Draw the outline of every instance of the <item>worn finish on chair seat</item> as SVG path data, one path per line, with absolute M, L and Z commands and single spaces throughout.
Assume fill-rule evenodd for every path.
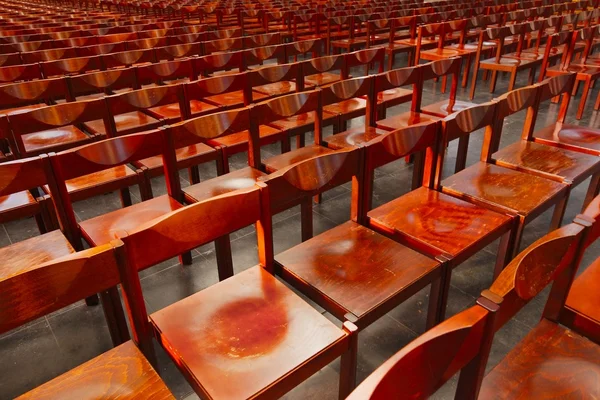
M 157 119 L 164 119 L 170 122 L 180 121 L 181 117 L 181 111 L 178 103 L 175 103 L 147 109 L 148 114 Z M 212 112 L 213 112 L 219 108 L 212 104 L 192 99 L 190 102 L 191 115 L 197 116 Z
M 352 146 L 357 146 L 389 131 L 387 131 L 375 127 L 365 126 L 361 126 L 357 127 L 354 127 L 341 133 L 330 136 L 325 139 L 328 147 L 334 149 L 346 148 Z
M 300 127 L 314 124 L 314 117 L 315 117 L 313 112 L 296 115 L 283 119 L 275 121 L 269 124 L 276 128 L 283 130 L 284 129 L 292 129 Z M 331 124 L 336 118 L 338 114 L 334 114 L 327 112 L 323 111 L 323 122 L 327 124 Z
M 529 60 L 503 57 L 498 61 L 494 58 L 487 59 L 480 62 L 480 68 L 489 69 L 495 69 L 505 71 L 510 71 L 514 68 L 519 69 L 531 68 L 532 66 L 541 62 L 541 58 L 534 60 Z
M 448 107 L 450 100 L 444 100 L 439 102 L 438 102 L 424 106 L 420 109 L 423 113 L 428 114 L 439 117 L 445 117 L 453 113 L 472 107 L 476 105 L 475 103 L 462 101 L 458 100 L 453 104 L 451 111 L 448 110 Z
M 57 145 L 63 145 L 73 147 L 80 143 L 90 140 L 91 137 L 73 125 L 31 133 L 22 135 L 23 144 L 27 153 L 39 153 L 48 148 L 56 148 Z M 102 120 L 98 122 L 103 126 Z
M 150 364 L 145 357 L 132 341 L 127 342 L 116 347 L 19 397 L 19 399 L 63 399 L 67 398 L 88 399 L 116 399 L 120 398 L 161 400 L 174 399 L 170 391 Z
M 393 105 L 400 104 L 406 102 L 411 101 L 413 93 L 413 90 L 406 89 L 402 88 L 394 88 L 392 89 L 385 90 L 377 93 L 377 104 L 386 104 Z
M 524 216 L 533 212 L 541 206 L 563 196 L 567 188 L 565 184 L 522 172 L 482 162 L 478 162 L 442 181 L 443 190 L 449 193 L 466 196 L 474 200 L 483 202 L 492 205 L 498 205 L 510 212 L 516 212 Z
M 600 156 L 600 129 L 596 129 L 589 127 L 575 125 L 561 124 L 562 125 L 552 124 L 534 133 L 534 141 L 542 143 L 557 146 L 576 151 L 584 152 L 595 155 Z
M 212 398 L 252 398 L 265 388 L 272 386 L 318 354 L 327 352 L 344 343 L 345 336 L 343 332 L 260 266 L 255 266 L 150 315 L 150 320 L 156 331 L 157 337 L 169 354 L 191 381 L 196 390 L 200 387 Z
M 414 112 L 409 111 L 404 113 L 398 114 L 381 120 L 376 122 L 377 127 L 386 130 L 390 131 L 409 126 L 417 124 L 430 122 L 434 121 L 438 121 L 442 118 L 436 116 L 424 113 Z
M 65 181 L 67 189 L 72 201 L 77 201 L 105 193 L 122 188 L 128 181 L 130 186 L 137 184 L 139 180 L 138 176 L 134 170 L 126 165 L 121 165 Z M 49 188 L 45 185 L 44 190 L 49 194 Z
M 276 274 L 284 276 L 286 280 L 296 281 L 297 285 L 306 286 L 312 298 L 341 320 L 349 312 L 359 319 L 365 317 L 384 302 L 396 297 L 394 303 L 398 304 L 416 291 L 430 283 L 436 270 L 441 265 L 436 261 L 423 255 L 353 221 L 349 221 L 292 248 L 276 256 L 275 260 L 280 266 L 281 270 Z M 406 289 L 416 285 L 410 293 L 402 294 Z M 362 325 L 357 321 L 357 326 Z
M 257 169 L 250 167 L 246 167 L 228 173 L 187 187 L 183 189 L 184 194 L 186 198 L 186 202 L 192 203 L 197 202 L 236 190 L 250 187 L 255 184 L 259 177 L 267 175 L 265 173 Z
M 600 348 L 596 344 L 568 329 L 544 319 L 484 378 L 479 398 L 509 399 L 522 398 L 550 399 L 563 398 L 600 398 Z
M 38 206 L 37 200 L 33 197 L 29 191 L 22 191 L 4 196 L 0 196 L 0 221 L 2 221 L 2 214 L 9 211 L 14 212 L 18 209 L 21 209 L 24 215 L 31 215 L 31 211 L 35 211 Z
M 289 81 L 281 81 L 259 86 L 253 87 L 253 98 L 255 97 L 254 94 L 264 95 L 258 98 L 263 98 L 277 96 L 290 93 L 296 91 L 297 87 L 295 82 Z
M 566 302 L 566 306 L 561 315 L 561 322 L 582 334 L 595 341 L 600 343 L 600 306 L 600 292 L 597 287 L 600 282 L 600 257 L 589 266 L 574 281 L 569 292 Z
M 291 165 L 304 160 L 321 155 L 333 152 L 333 150 L 327 148 L 319 145 L 312 145 L 300 148 L 269 158 L 263 161 L 267 172 L 274 172 Z
M 353 98 L 336 103 L 328 105 L 323 107 L 324 113 L 328 113 L 342 115 L 346 117 L 351 118 L 353 114 L 360 113 L 362 114 L 366 108 L 367 104 L 367 99 L 359 97 L 355 97 Z
M 305 87 L 317 86 L 319 87 L 328 85 L 339 81 L 342 79 L 341 74 L 338 74 L 327 72 L 320 73 L 311 75 L 304 77 Z
M 421 187 L 406 194 L 367 213 L 369 220 L 369 225 L 378 230 L 394 236 L 402 241 L 410 243 L 420 243 L 424 250 L 435 256 L 441 253 L 445 253 L 459 259 L 462 254 L 467 254 L 476 246 L 482 248 L 490 241 L 497 238 L 499 232 L 509 230 L 512 224 L 512 218 L 508 215 L 495 212 L 443 193 Z
M 153 117 L 140 111 L 134 111 L 126 113 L 114 115 L 114 119 L 117 133 L 124 135 L 127 134 L 155 128 L 161 125 L 160 121 Z M 85 128 L 91 132 L 97 134 L 107 134 L 103 120 L 97 120 L 84 123 Z
M 0 248 L 0 256 L 2 260 L 2 264 L 0 267 L 0 275 L 4 277 L 15 275 L 29 270 L 49 261 L 74 253 L 75 251 L 67 239 L 60 230 L 56 230 L 34 237 Z
M 224 107 L 231 108 L 235 108 L 244 106 L 244 96 L 243 91 L 233 91 L 205 97 L 205 101 Z M 267 96 L 261 93 L 255 92 L 253 91 L 252 95 L 254 102 L 259 101 L 266 98 Z
M 512 167 L 517 167 L 521 170 L 525 170 L 531 172 L 541 171 L 549 174 L 554 175 L 558 178 L 563 178 L 575 185 L 581 182 L 594 173 L 600 171 L 600 161 L 597 156 L 590 155 L 546 145 L 522 140 L 503 148 L 499 151 L 493 154 L 492 157 L 497 165 Z
M 164 195 L 104 214 L 97 217 L 86 220 L 79 223 L 82 235 L 91 246 L 98 246 L 109 242 L 115 238 L 115 233 L 119 231 L 125 231 L 130 230 L 139 226 L 141 221 L 149 221 L 156 218 L 183 207 L 183 206 L 168 195 Z
M 181 148 L 175 150 L 178 167 L 183 168 L 189 166 L 185 161 L 189 161 L 192 164 L 200 163 L 217 159 L 218 155 L 217 150 L 203 143 L 200 143 L 188 146 Z M 148 168 L 153 176 L 163 174 L 163 160 L 161 155 L 151 157 L 141 160 L 135 163 L 137 165 Z
M 240 152 L 244 152 L 248 150 L 248 144 L 249 136 L 248 138 L 249 131 L 243 131 L 241 132 L 217 138 L 212 140 L 213 142 L 227 147 L 226 151 L 228 155 Z M 281 140 L 285 137 L 287 137 L 287 132 L 282 132 L 282 131 L 266 125 L 259 126 L 260 144 L 263 145 L 274 143 Z

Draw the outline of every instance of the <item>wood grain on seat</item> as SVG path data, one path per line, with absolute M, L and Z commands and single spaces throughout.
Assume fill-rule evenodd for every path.
M 264 160 L 264 164 L 267 171 L 270 172 L 277 171 L 288 166 L 304 160 L 324 154 L 331 153 L 334 151 L 319 145 L 312 145 L 297 149 L 293 151 L 274 156 Z
M 246 167 L 187 187 L 183 189 L 187 202 L 196 202 L 233 191 L 239 189 L 252 187 L 260 176 L 267 175 L 261 171 L 251 167 Z
M 47 148 L 51 148 L 59 144 L 69 144 L 74 147 L 79 142 L 90 140 L 90 137 L 75 126 L 70 125 L 58 128 L 31 133 L 22 135 L 23 144 L 27 152 L 39 152 Z M 103 122 L 101 119 L 98 123 L 103 126 Z
M 144 356 L 131 340 L 119 346 L 112 349 L 19 397 L 20 400 L 31 399 L 119 399 L 160 400 L 175 399 L 165 384 Z
M 351 128 L 341 133 L 330 136 L 325 139 L 329 148 L 336 149 L 346 148 L 352 146 L 356 146 L 365 143 L 378 136 L 387 132 L 389 132 L 375 127 L 365 126 L 360 126 Z

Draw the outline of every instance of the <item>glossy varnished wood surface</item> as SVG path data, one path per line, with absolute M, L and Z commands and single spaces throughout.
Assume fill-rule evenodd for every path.
M 276 128 L 283 130 L 284 129 L 292 129 L 305 126 L 315 124 L 315 117 L 314 112 L 308 112 L 272 122 L 273 123 L 269 123 Z M 336 117 L 338 115 L 323 111 L 323 120 L 325 121 L 330 120 Z
M 119 231 L 126 231 L 137 227 L 142 223 L 164 215 L 183 206 L 168 195 L 164 195 L 123 208 L 81 222 L 79 225 L 83 235 L 90 244 L 95 246 L 110 242 L 111 240 L 115 239 L 115 233 Z
M 227 153 L 230 154 L 233 152 L 248 151 L 249 132 L 247 130 L 241 132 L 228 135 L 214 139 L 213 142 L 227 147 Z M 268 144 L 283 138 L 287 137 L 287 133 L 282 132 L 282 131 L 266 125 L 261 125 L 259 128 L 259 134 L 261 145 Z
M 572 285 L 567 298 L 566 305 L 568 308 L 588 319 L 593 320 L 597 326 L 595 331 L 600 333 L 600 292 L 599 288 L 600 282 L 600 258 L 593 263 L 579 276 L 575 280 Z
M 4 196 L 0 196 L 0 212 L 6 212 L 14 210 L 20 208 L 35 206 L 37 203 L 29 191 L 21 191 L 8 195 Z
M 344 338 L 344 333 L 261 267 L 256 266 L 182 300 L 151 315 L 150 319 L 167 351 L 196 382 L 195 386 L 201 386 L 213 398 L 250 398 L 317 354 L 331 347 Z
M 596 155 L 600 155 L 600 128 L 595 128 L 565 124 L 560 126 L 552 124 L 534 133 L 534 138 L 545 143 L 553 144 L 577 151 L 584 151 Z
M 600 169 L 600 160 L 598 157 L 547 145 L 523 140 L 505 147 L 491 156 L 500 166 L 519 167 L 529 171 L 541 171 L 545 173 L 559 177 L 563 177 L 574 182 L 579 182 L 583 177 L 587 177 Z
M 76 127 L 74 126 L 65 126 L 58 128 L 22 135 L 23 144 L 27 152 L 37 152 L 57 146 L 80 141 L 88 140 L 90 137 Z
M 126 165 L 120 165 L 115 167 L 110 168 L 87 175 L 67 180 L 65 184 L 69 193 L 74 195 L 74 201 L 77 197 L 77 193 L 94 187 L 100 186 L 114 182 L 136 177 L 136 172 L 131 168 Z
M 496 236 L 496 232 L 506 228 L 511 222 L 511 216 L 494 212 L 440 192 L 422 187 L 368 212 L 369 224 L 373 227 L 408 240 L 422 243 L 456 257 L 466 250 L 478 244 L 485 238 L 491 235 Z
M 481 399 L 523 399 L 598 398 L 600 394 L 600 346 L 561 326 L 544 319 L 484 378 L 480 394 Z
M 296 149 L 292 151 L 268 158 L 264 162 L 265 167 L 268 172 L 277 171 L 295 163 L 314 157 L 325 154 L 332 153 L 333 150 L 317 145 L 312 145 Z
M 187 201 L 192 202 L 196 202 L 240 189 L 252 187 L 261 176 L 267 175 L 259 170 L 249 167 L 237 170 L 233 171 L 223 175 L 189 186 L 183 189 Z
M 160 118 L 168 120 L 177 120 L 181 118 L 181 112 L 179 103 L 174 103 L 151 108 L 148 109 L 148 113 L 158 120 Z M 190 106 L 193 116 L 200 115 L 213 111 L 216 111 L 218 107 L 214 105 L 193 99 L 190 102 Z
M 359 318 L 396 294 L 421 280 L 441 264 L 436 261 L 421 254 L 351 220 L 339 226 L 327 231 L 276 256 L 276 261 L 289 273 L 318 291 L 319 295 L 329 298 L 347 311 Z
M 120 399 L 161 400 L 174 399 L 172 394 L 144 356 L 133 342 L 129 341 L 81 365 L 19 397 L 20 400 L 31 399 L 77 399 L 84 400 L 107 399 Z
M 461 111 L 467 108 L 477 105 L 474 103 L 457 100 L 454 104 L 450 111 L 448 108 L 449 102 L 451 100 L 444 100 L 439 102 L 438 102 L 424 106 L 420 109 L 424 113 L 429 114 L 440 117 L 445 117 L 455 112 Z
M 389 130 L 393 130 L 417 124 L 431 122 L 440 120 L 441 118 L 433 115 L 422 113 L 408 111 L 404 113 L 399 114 L 377 121 L 377 127 L 382 129 Z
M 188 146 L 182 148 L 176 149 L 176 157 L 178 163 L 197 158 L 203 159 L 207 158 L 214 159 L 218 158 L 217 152 L 214 148 L 202 143 Z M 150 169 L 163 168 L 163 160 L 161 155 L 151 157 L 138 161 L 138 165 L 144 166 Z
M 151 116 L 140 111 L 135 111 L 114 115 L 114 119 L 117 133 L 124 134 L 130 132 L 150 129 L 159 125 L 159 121 Z M 97 120 L 84 123 L 86 129 L 93 133 L 100 134 L 107 134 L 103 120 Z
M 341 133 L 330 136 L 325 139 L 329 148 L 340 149 L 359 145 L 367 142 L 388 131 L 374 127 L 366 126 L 360 126 L 351 128 Z
M 482 162 L 479 162 L 442 181 L 442 185 L 445 191 L 458 194 L 465 194 L 471 197 L 498 205 L 517 212 L 522 215 L 527 215 L 549 200 L 560 194 L 566 190 L 566 185 L 558 182 L 521 172 Z
M 0 270 L 0 277 L 5 278 L 20 273 L 24 272 L 41 264 L 70 254 L 76 252 L 59 229 L 45 234 L 31 238 L 0 248 L 0 259 L 2 259 Z

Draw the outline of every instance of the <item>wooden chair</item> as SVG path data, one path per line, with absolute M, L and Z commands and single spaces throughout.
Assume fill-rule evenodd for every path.
M 156 58 L 154 49 L 147 49 L 143 50 L 128 50 L 120 52 L 113 52 L 101 55 L 102 62 L 105 69 L 121 68 L 154 63 L 156 62 Z
M 507 107 L 515 103 L 514 99 L 535 95 L 537 99 L 527 110 L 527 117 L 523 129 L 521 141 L 508 146 L 492 154 L 491 159 L 497 165 L 531 173 L 569 185 L 569 190 L 591 178 L 590 184 L 583 205 L 583 210 L 598 193 L 600 184 L 600 162 L 596 156 L 539 143 L 532 140 L 540 105 L 558 96 L 563 96 L 563 103 L 560 108 L 567 108 L 569 103 L 575 80 L 575 74 L 555 76 L 531 88 L 520 89 L 518 93 L 514 92 L 504 95 L 499 99 L 506 99 Z M 502 130 L 502 126 L 498 124 L 498 135 Z
M 18 152 L 23 157 L 55 151 L 73 147 L 100 139 L 97 134 L 85 130 L 84 123 L 91 121 L 98 120 L 105 124 L 109 123 L 108 111 L 102 99 L 77 102 L 67 103 L 32 109 L 26 112 L 14 113 L 9 115 L 8 121 Z
M 524 228 L 530 222 L 546 210 L 555 207 L 550 229 L 553 230 L 560 226 L 566 205 L 568 190 L 568 185 L 524 172 L 502 167 L 493 163 L 492 154 L 499 148 L 499 129 L 505 118 L 533 106 L 536 101 L 536 94 L 524 88 L 514 92 L 508 96 L 497 100 L 494 107 L 487 105 L 489 112 L 494 108 L 494 115 L 488 114 L 489 119 L 484 126 L 480 125 L 476 129 L 485 127 L 485 134 L 483 142 L 480 161 L 441 181 L 441 187 L 443 192 L 469 201 L 484 207 L 518 216 L 518 225 L 515 232 L 514 245 L 514 252 L 518 252 Z M 462 130 L 460 124 L 451 124 L 448 129 L 448 140 L 455 137 L 454 131 Z M 462 111 L 466 113 L 478 108 L 472 108 Z
M 180 252 L 189 250 L 256 222 L 260 264 L 169 306 L 150 315 L 148 327 L 140 336 L 142 341 L 151 341 L 151 335 L 155 336 L 198 394 L 208 398 L 252 398 L 259 394 L 271 397 L 279 397 L 341 355 L 340 398 L 344 398 L 354 385 L 354 371 L 356 363 L 356 326 L 346 321 L 343 329 L 339 329 L 271 275 L 273 267 L 272 233 L 268 199 L 265 187 L 250 187 L 205 200 L 123 234 L 129 270 L 129 283 L 124 289 L 131 291 L 137 300 L 131 311 L 142 320 L 147 320 L 139 279 L 136 272 L 165 260 Z M 162 240 L 149 252 L 147 245 L 149 239 L 159 234 Z M 248 323 L 248 306 L 252 309 L 252 321 Z M 224 384 L 224 376 L 228 381 L 236 384 Z M 220 224 L 212 224 L 216 217 Z M 220 361 L 214 364 L 215 356 Z
M 177 59 L 199 56 L 203 55 L 203 51 L 200 43 L 183 43 L 181 44 L 177 44 L 160 47 L 155 49 L 156 57 L 159 62 L 165 60 L 171 61 Z
M 135 72 L 135 68 L 124 68 L 115 70 L 94 72 L 66 77 L 66 80 L 69 90 L 70 99 L 79 101 L 80 100 L 102 99 L 106 96 L 131 91 L 140 87 Z
M 191 118 L 215 112 L 216 111 L 246 106 L 253 102 L 254 98 L 261 99 L 263 96 L 258 93 L 254 94 L 251 89 L 248 79 L 248 72 L 224 75 L 197 80 L 184 84 L 185 101 L 189 105 Z
M 574 223 L 548 234 L 521 253 L 498 277 L 489 290 L 483 291 L 476 304 L 442 323 L 415 340 L 387 361 L 353 392 L 349 399 L 428 398 L 455 374 L 460 371 L 455 398 L 514 398 L 522 396 L 539 398 L 556 396 L 556 393 L 596 395 L 598 390 L 593 382 L 598 372 L 597 361 L 600 351 L 596 344 L 557 324 L 557 314 L 561 309 L 580 257 L 582 237 L 587 232 L 584 226 Z M 541 322 L 493 369 L 484 377 L 487 362 L 495 333 L 550 283 L 553 283 Z M 565 369 L 565 361 L 572 367 Z
M 203 42 L 203 54 L 209 55 L 215 53 L 240 51 L 244 48 L 243 43 L 242 37 L 235 37 L 229 38 Z
M 64 79 L 57 78 L 55 79 L 49 79 L 27 82 L 16 83 L 0 86 L 0 104 L 1 114 L 8 115 L 25 112 L 52 104 L 59 100 L 65 99 L 69 97 L 67 86 Z M 15 145 L 12 151 L 18 151 Z
M 251 49 L 261 47 L 266 47 L 278 45 L 282 43 L 280 34 L 276 32 L 271 33 L 267 33 L 248 36 L 243 37 L 243 49 Z
M 146 87 L 169 84 L 177 84 L 190 82 L 196 78 L 193 69 L 192 61 L 189 59 L 177 59 L 179 60 L 166 61 L 154 64 L 136 67 L 135 70 L 137 83 L 142 87 Z
M 301 65 L 300 63 L 290 63 L 292 64 L 270 65 L 248 72 L 248 77 L 249 83 L 252 88 L 252 98 L 257 97 L 260 101 L 302 90 L 304 89 L 304 82 Z
M 234 51 L 236 52 L 218 53 L 204 56 L 193 59 L 194 61 L 194 68 L 196 75 L 200 75 L 203 77 L 208 77 L 214 75 L 219 75 L 243 72 L 246 70 L 244 59 L 245 51 Z
M 249 49 L 245 52 L 245 61 L 246 67 L 250 70 L 261 68 L 266 61 L 274 60 L 277 64 L 284 64 L 286 59 L 285 48 L 286 50 L 286 44 L 276 44 L 278 45 L 262 46 Z
M 376 75 L 375 82 L 377 105 L 376 117 L 378 121 L 386 118 L 387 109 L 413 100 L 413 96 L 422 90 L 421 84 L 422 80 L 422 75 L 424 66 L 414 66 L 391 70 Z M 409 85 L 413 87 L 410 89 L 402 88 Z
M 512 237 L 514 233 L 515 220 L 511 211 L 499 210 L 493 211 L 484 206 L 463 200 L 461 196 L 452 196 L 445 193 L 445 187 L 439 184 L 443 171 L 443 154 L 448 142 L 492 124 L 495 110 L 495 104 L 486 104 L 465 110 L 446 118 L 443 124 L 443 140 L 437 140 L 438 165 L 429 157 L 422 161 L 422 155 L 417 153 L 413 178 L 413 187 L 419 187 L 407 194 L 367 213 L 368 226 L 433 257 L 443 257 L 448 260 L 447 266 L 443 273 L 439 312 L 435 318 L 439 321 L 443 319 L 445 310 L 451 273 L 454 268 L 497 239 L 501 237 L 495 268 L 496 277 L 512 256 Z M 392 158 L 374 155 L 372 163 L 367 165 L 365 182 L 367 199 L 365 203 L 365 210 L 370 210 L 374 169 L 398 158 Z M 378 138 L 364 144 L 368 147 L 371 142 L 377 143 L 382 139 Z M 414 129 L 419 129 L 419 125 L 413 125 Z
M 286 44 L 285 49 L 286 59 L 286 63 L 289 62 L 290 58 L 293 57 L 293 61 L 295 62 L 299 60 L 299 55 L 306 59 L 308 55 L 311 56 L 307 58 L 315 58 L 319 56 L 323 56 L 323 49 L 326 44 L 325 39 L 317 38 L 318 39 L 309 39 L 291 42 Z
M 305 60 L 301 65 L 305 88 L 323 87 L 347 78 L 350 76 L 346 75 L 348 71 L 345 64 L 346 59 L 345 55 L 332 55 Z
M 600 78 L 600 62 L 596 63 L 592 62 L 586 63 L 592 48 L 594 39 L 600 37 L 600 26 L 588 27 L 574 32 L 569 51 L 560 66 L 553 67 L 546 69 L 545 75 L 550 77 L 570 73 L 576 73 L 577 79 L 575 91 L 576 92 L 580 81 L 584 81 L 584 86 L 577 113 L 575 118 L 580 119 L 582 118 L 587 98 L 592 89 L 592 84 Z M 585 41 L 585 48 L 582 53 L 580 62 L 574 62 L 574 55 L 576 51 L 576 46 L 578 41 Z M 595 111 L 600 110 L 600 92 L 594 106 Z
M 94 71 L 98 71 L 102 69 L 101 58 L 100 56 L 93 56 L 91 57 L 77 57 L 66 59 L 61 59 L 52 61 L 48 61 L 40 63 L 42 74 L 44 78 L 59 77 L 78 74 L 82 74 Z
M 0 332 L 4 333 L 67 306 L 95 293 L 104 291 L 119 284 L 124 268 L 121 264 L 123 245 L 120 241 L 72 254 L 72 250 L 58 256 L 58 243 L 49 238 L 39 244 L 38 251 L 42 245 L 57 256 L 25 260 L 20 264 L 5 264 L 9 269 L 0 276 Z M 133 399 L 174 399 L 172 394 L 134 341 L 128 341 L 94 358 L 18 397 L 23 400 L 28 399 L 50 398 L 57 399 L 75 395 L 95 398 L 105 398 L 120 393 L 125 393 Z M 130 321 L 135 338 L 142 321 L 132 317 Z
M 363 201 L 365 197 L 361 175 L 365 161 L 358 159 L 365 152 L 354 147 L 312 158 L 290 166 L 261 179 L 268 185 L 271 198 L 271 209 L 276 212 L 300 201 L 303 213 L 309 214 L 312 196 L 351 180 L 352 188 L 351 220 L 313 238 L 311 220 L 303 220 L 303 238 L 304 242 L 276 256 L 274 270 L 288 282 L 342 321 L 351 320 L 361 330 L 419 290 L 432 283 L 434 292 L 439 289 L 443 261 L 431 259 L 360 224 L 364 219 Z M 389 149 L 397 158 L 435 146 L 435 140 L 439 134 L 436 123 L 387 133 L 369 143 L 373 149 L 378 148 L 384 152 L 379 157 Z M 432 293 L 432 311 L 430 324 L 434 323 L 438 305 L 436 293 Z M 339 251 L 329 251 L 343 242 L 345 246 Z M 374 152 L 366 162 L 373 162 L 376 156 Z

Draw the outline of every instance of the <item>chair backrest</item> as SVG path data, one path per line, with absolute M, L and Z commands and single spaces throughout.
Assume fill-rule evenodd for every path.
M 156 62 L 155 52 L 154 49 L 146 49 L 142 50 L 128 50 L 120 52 L 113 52 L 101 55 L 104 68 L 110 69 L 113 68 L 129 67 L 135 64 L 152 63 Z
M 94 294 L 118 285 L 121 281 L 114 246 L 123 246 L 115 242 L 110 244 L 99 246 L 37 265 L 31 265 L 19 270 L 11 270 L 10 265 L 4 265 L 2 277 L 0 281 L 0 333 L 6 332 L 38 318 L 60 309 Z
M 52 178 L 50 171 L 47 157 L 43 156 L 27 158 L 18 160 L 0 163 L 0 197 L 7 196 L 19 192 L 44 186 L 49 183 Z
M 302 74 L 302 69 L 300 63 L 289 63 L 291 64 L 271 65 L 247 72 L 249 81 L 252 88 L 253 87 L 277 82 L 288 81 L 296 81 L 297 90 L 303 90 L 304 86 L 304 77 Z
M 138 82 L 140 86 L 151 84 L 164 84 L 165 82 L 187 78 L 191 80 L 195 79 L 192 62 L 190 59 L 182 59 L 180 60 L 176 60 L 163 62 L 136 67 L 135 70 Z
M 359 211 L 363 196 L 362 192 L 363 153 L 362 149 L 352 147 L 345 149 L 311 158 L 291 165 L 267 176 L 259 178 L 269 187 L 271 210 L 274 214 L 298 205 L 304 200 L 310 199 L 314 196 L 335 187 L 352 181 L 353 191 L 351 209 L 351 217 L 356 221 L 359 217 Z
M 63 78 L 56 78 L 54 79 L 48 79 L 16 83 L 0 86 L 0 109 L 6 109 L 19 107 L 23 107 L 28 105 L 44 103 L 48 104 L 57 99 L 63 99 L 68 97 L 68 93 L 67 86 Z
M 379 73 L 383 72 L 384 68 L 385 49 L 382 47 L 377 48 L 373 48 L 355 51 L 345 54 L 345 70 L 344 77 L 346 78 L 349 74 L 350 69 L 355 67 L 364 66 L 365 68 L 364 76 L 369 75 L 370 66 L 377 64 L 377 72 Z
M 347 78 L 347 70 L 345 67 L 345 55 L 331 55 L 329 56 L 319 57 L 304 61 L 302 65 L 303 74 L 304 78 L 311 75 L 340 70 L 340 75 L 343 79 Z
M 201 79 L 184 84 L 185 99 L 188 104 L 192 100 L 196 100 L 200 101 L 208 97 L 239 91 L 243 91 L 244 97 L 244 105 L 249 105 L 252 101 L 252 95 L 248 77 L 248 71 L 236 74 L 230 74 L 206 78 Z
M 276 60 L 280 64 L 286 63 L 286 59 L 285 52 L 286 44 L 276 44 L 278 45 L 273 45 L 251 48 L 245 51 L 245 63 L 246 67 L 253 65 L 262 65 L 264 61 L 271 60 Z
M 87 57 L 78 57 L 42 62 L 40 65 L 44 78 L 57 77 L 76 74 L 82 74 L 89 71 L 100 70 L 102 67 L 100 56 L 91 56 Z
M 239 69 L 241 72 L 245 70 L 245 66 L 244 57 L 245 51 L 241 50 L 242 51 L 235 51 L 224 53 L 219 53 L 202 56 L 194 59 L 194 69 L 196 74 L 206 77 L 215 72 L 235 69 Z
M 203 53 L 209 55 L 213 53 L 224 52 L 238 51 L 243 49 L 243 37 L 235 37 L 231 38 L 228 38 L 203 42 Z
M 138 85 L 134 68 L 124 68 L 107 71 L 90 72 L 85 74 L 72 76 L 67 78 L 70 94 L 73 99 L 82 96 L 93 94 L 105 93 L 107 95 L 113 94 L 114 91 L 125 89 L 136 89 Z
M 322 100 L 322 107 L 355 98 L 366 97 L 367 101 L 365 116 L 365 126 L 374 126 L 375 122 L 376 101 L 375 96 L 375 77 L 371 76 L 361 77 L 341 80 L 323 88 L 321 92 Z
M 294 57 L 294 61 L 297 61 L 299 55 L 304 56 L 311 53 L 311 57 L 314 58 L 323 54 L 323 46 L 327 43 L 325 43 L 324 39 L 307 39 L 286 44 L 286 60 L 289 60 L 290 57 Z

